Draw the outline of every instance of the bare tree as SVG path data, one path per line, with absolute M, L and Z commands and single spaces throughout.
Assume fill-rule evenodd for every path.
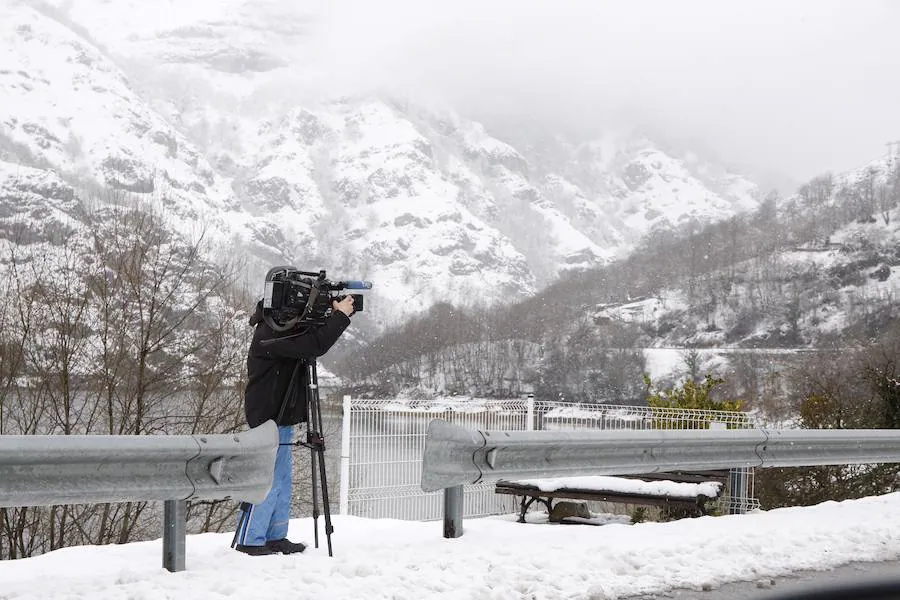
M 856 204 L 856 219 L 862 223 L 873 222 L 873 217 L 876 207 L 876 183 L 878 172 L 875 168 L 869 168 L 862 178 L 855 184 L 853 197 Z
M 808 232 L 805 236 L 814 243 L 825 243 L 834 225 L 828 215 L 833 200 L 834 184 L 833 177 L 830 173 L 813 179 L 809 183 L 801 187 L 799 194 L 803 202 L 808 224 Z
M 884 224 L 889 226 L 891 211 L 900 204 L 900 166 L 895 165 L 888 173 L 887 181 L 883 184 L 877 186 L 875 192 L 878 210 Z
M 0 340 L 4 350 L 0 364 L 0 432 L 80 434 L 210 433 L 234 431 L 242 425 L 243 360 L 248 342 L 247 300 L 232 289 L 236 270 L 212 265 L 205 258 L 205 239 L 186 240 L 171 231 L 158 213 L 124 201 L 117 206 L 100 206 L 84 217 L 90 226 L 71 231 L 53 244 L 6 244 L 0 281 L 0 298 L 13 296 L 20 301 L 4 303 L 0 315 Z M 25 557 L 66 545 L 118 543 L 158 535 L 158 518 L 145 502 L 9 509 L 0 512 L 0 556 Z M 190 522 L 199 527 L 221 527 L 233 514 L 233 507 L 223 502 L 189 506 Z
M 887 185 L 880 185 L 876 187 L 875 193 L 878 210 L 884 225 L 890 225 L 890 214 L 893 207 L 892 200 L 893 200 L 890 187 Z

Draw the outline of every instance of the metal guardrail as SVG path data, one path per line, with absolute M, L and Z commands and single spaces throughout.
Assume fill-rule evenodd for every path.
M 0 435 L 0 507 L 139 501 L 164 501 L 164 567 L 171 571 L 184 570 L 185 501 L 203 499 L 228 499 L 258 503 L 264 499 L 272 485 L 278 440 L 277 427 L 272 420 L 241 434 L 132 436 L 102 435 L 65 436 L 61 435 Z
M 885 463 L 900 463 L 900 430 L 769 430 L 763 429 L 737 430 L 535 431 L 482 431 L 466 429 L 444 421 L 435 420 L 430 423 L 425 443 L 421 484 L 424 491 L 435 491 L 483 481 L 505 479 L 601 475 L 618 475 L 663 472 L 674 470 L 704 470 L 745 467 L 777 467 Z M 445 531 L 462 532 L 460 510 L 449 501 L 445 501 Z

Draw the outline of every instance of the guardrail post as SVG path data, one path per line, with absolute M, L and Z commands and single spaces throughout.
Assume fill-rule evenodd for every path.
M 186 502 L 182 500 L 165 500 L 164 505 L 163 557 L 163 567 L 171 572 L 185 571 L 185 562 L 186 550 L 185 546 L 186 532 Z
M 444 488 L 444 538 L 457 538 L 463 536 L 463 511 L 464 489 L 462 485 L 458 485 L 453 487 Z

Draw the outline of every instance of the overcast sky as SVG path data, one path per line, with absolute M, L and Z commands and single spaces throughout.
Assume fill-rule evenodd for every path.
M 688 145 L 706 146 L 727 161 L 782 172 L 800 180 L 828 170 L 840 172 L 886 154 L 886 142 L 900 138 L 900 3 L 889 0 L 661 0 L 657 1 L 547 0 L 378 0 L 332 0 L 314 46 L 329 85 L 343 88 L 379 87 L 443 97 L 471 115 L 483 117 L 505 113 L 588 136 L 600 128 L 637 126 Z

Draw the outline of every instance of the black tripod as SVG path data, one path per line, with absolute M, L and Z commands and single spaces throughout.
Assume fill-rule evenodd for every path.
M 315 548 L 319 547 L 318 519 L 319 515 L 319 492 L 321 495 L 329 557 L 333 556 L 331 536 L 333 529 L 331 517 L 325 458 L 325 443 L 317 375 L 317 364 L 315 358 L 311 358 L 304 361 L 299 361 L 295 367 L 292 379 L 291 388 L 295 386 L 301 365 L 305 365 L 307 372 L 307 383 L 305 391 L 305 399 L 308 408 L 306 442 L 298 441 L 293 444 L 309 448 L 311 452 L 311 470 L 314 534 Z M 282 405 L 281 413 L 285 412 L 286 404 Z M 290 387 L 285 402 L 291 396 Z
M 319 547 L 318 519 L 319 515 L 319 493 L 321 493 L 324 511 L 325 525 L 329 557 L 333 556 L 331 536 L 333 532 L 327 483 L 326 467 L 324 454 L 325 448 L 322 417 L 317 377 L 317 364 L 314 358 L 298 360 L 295 364 L 288 390 L 285 394 L 276 422 L 281 423 L 285 414 L 291 414 L 300 396 L 293 391 L 298 387 L 301 366 L 307 368 L 307 384 L 301 392 L 308 408 L 307 413 L 307 424 L 306 441 L 296 441 L 289 445 L 308 447 L 311 452 L 311 474 L 315 548 Z M 249 518 L 251 503 L 241 503 L 242 512 L 231 547 L 235 546 L 242 530 L 246 525 Z

